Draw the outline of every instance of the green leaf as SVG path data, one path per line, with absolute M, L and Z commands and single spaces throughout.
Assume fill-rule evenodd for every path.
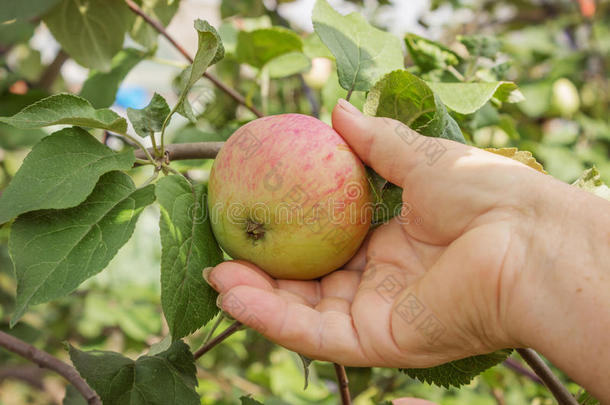
M 318 34 L 314 32 L 309 35 L 303 39 L 303 53 L 310 58 L 321 57 L 333 60 L 335 60 L 334 55 L 330 51 L 327 46 L 323 43 Z
M 145 14 L 160 22 L 163 26 L 167 26 L 170 22 L 179 8 L 180 0 L 142 0 L 141 8 Z M 130 37 L 135 41 L 146 48 L 150 49 L 156 46 L 159 33 L 145 21 L 142 17 L 138 16 L 135 20 L 129 32 Z
M 199 19 L 194 21 L 194 26 L 198 33 L 199 40 L 197 53 L 193 65 L 194 74 L 199 74 L 198 78 L 204 73 L 208 66 L 210 66 L 221 60 L 224 56 L 225 50 L 220 36 L 215 28 L 206 21 Z M 211 52 L 214 47 L 215 51 L 211 62 L 207 62 L 207 53 Z M 215 42 L 207 38 L 208 34 L 212 34 L 215 40 Z M 206 37 L 202 39 L 202 35 Z
M 13 0 L 3 0 L 0 4 L 0 24 L 12 20 L 19 20 L 23 21 L 32 19 L 40 16 L 44 14 L 58 3 L 60 0 L 21 0 L 17 1 Z
M 364 108 L 365 113 L 373 116 L 393 118 L 402 122 L 414 130 L 426 136 L 445 138 L 465 143 L 465 140 L 455 120 L 450 116 L 442 102 L 432 91 L 425 82 L 414 75 L 404 70 L 397 70 L 386 75 L 372 88 L 368 95 Z
M 583 391 L 579 396 L 578 394 L 577 402 L 581 405 L 600 405 L 600 401 L 596 399 L 593 395 L 586 391 Z
M 241 398 L 240 396 L 241 405 L 263 405 L 262 403 L 254 399 L 249 396 L 242 396 Z
M 178 101 L 174 108 L 170 113 L 170 117 L 175 111 L 182 115 L 190 121 L 195 122 L 196 118 L 191 106 L 187 99 L 188 92 L 191 88 L 202 76 L 210 65 L 221 59 L 224 55 L 224 50 L 219 36 L 215 29 L 205 21 L 198 19 L 194 21 L 194 26 L 198 33 L 198 48 L 192 64 L 183 73 L 188 78 L 184 81 L 184 85 Z
M 93 70 L 90 73 L 88 78 L 84 83 L 79 95 L 84 98 L 90 101 L 95 108 L 106 108 L 110 106 L 114 103 L 119 86 L 128 73 L 145 57 L 147 53 L 131 48 L 122 49 L 113 59 L 110 71 L 104 72 Z
M 311 67 L 311 63 L 308 57 L 300 52 L 290 52 L 281 55 L 270 60 L 265 66 L 270 78 L 281 78 L 308 71 Z
M 610 189 L 602 180 L 599 171 L 594 167 L 586 170 L 573 184 L 575 186 L 582 189 L 592 193 L 600 197 L 610 201 Z
M 123 0 L 62 0 L 53 10 L 45 16 L 43 20 L 57 41 L 61 44 L 63 49 L 77 62 L 86 67 L 103 71 L 111 70 L 111 61 L 114 55 L 122 48 L 124 39 L 131 17 L 130 11 Z
M 236 55 L 239 62 L 246 63 L 258 68 L 262 68 L 266 63 L 279 56 L 291 52 L 298 52 L 302 51 L 303 43 L 300 37 L 294 32 L 286 28 L 280 27 L 267 28 L 257 29 L 249 32 L 243 31 L 239 31 L 236 49 Z
M 374 225 L 378 225 L 387 221 L 399 214 L 402 207 L 402 195 L 403 189 L 391 183 L 386 183 L 381 193 L 381 204 L 377 206 L 373 214 L 372 223 Z
M 157 132 L 161 131 L 164 122 L 171 110 L 163 97 L 156 93 L 155 93 L 150 102 L 145 108 L 139 109 L 127 108 L 127 114 L 137 134 L 144 138 Z
M 242 0 L 238 1 L 232 0 L 222 0 L 221 7 L 220 5 L 221 16 L 223 19 L 234 15 L 238 15 L 242 17 L 258 17 L 262 15 L 267 11 L 263 3 L 263 0 Z
M 460 61 L 459 55 L 440 43 L 423 38 L 415 34 L 407 33 L 404 38 L 407 49 L 414 63 L 424 72 L 428 72 L 435 69 L 445 69 L 449 66 L 457 65 Z
M 205 186 L 201 184 L 193 186 L 182 176 L 168 176 L 157 182 L 156 194 L 161 210 L 160 226 L 162 250 L 161 259 L 161 298 L 163 310 L 173 339 L 178 339 L 191 333 L 204 325 L 215 316 L 218 311 L 216 304 L 217 293 L 205 282 L 201 274 L 204 267 L 214 266 L 222 261 L 222 253 L 212 233 L 205 195 Z
M 92 105 L 86 100 L 80 97 L 66 93 L 61 93 L 40 100 L 33 104 L 28 106 L 18 113 L 10 117 L 0 117 L 0 121 L 21 129 L 38 128 L 52 125 L 61 124 L 72 125 L 104 129 L 114 132 L 121 133 L 125 133 L 127 129 L 127 123 L 125 119 L 109 109 L 94 109 Z
M 9 249 L 14 265 L 18 285 L 16 308 L 10 323 L 15 324 L 30 305 L 46 302 L 67 295 L 78 287 L 82 282 L 103 270 L 116 253 L 130 238 L 139 215 L 143 209 L 154 201 L 154 193 L 152 184 L 141 189 L 136 189 L 130 177 L 121 172 L 113 171 L 101 177 L 90 196 L 79 206 L 63 210 L 41 210 L 20 215 L 11 227 Z
M 104 405 L 122 405 L 126 404 L 149 405 L 167 405 L 171 404 L 190 405 L 200 405 L 200 400 L 195 390 L 197 385 L 196 372 L 193 356 L 186 344 L 180 340 L 173 343 L 168 350 L 153 356 L 145 355 L 134 361 L 118 353 L 106 351 L 81 351 L 70 345 L 69 352 L 71 360 L 80 374 L 100 396 Z
M 304 385 L 303 390 L 306 390 L 308 386 L 309 382 L 309 376 L 310 370 L 309 368 L 313 360 L 299 353 L 297 353 L 301 361 L 303 366 L 304 380 Z
M 493 82 L 459 83 L 426 82 L 429 87 L 438 95 L 443 103 L 449 108 L 461 114 L 471 114 L 483 107 L 492 97 L 500 101 L 505 101 L 511 103 L 521 102 L 524 98 L 513 82 Z
M 400 369 L 405 373 L 411 377 L 426 383 L 433 384 L 447 388 L 451 386 L 459 387 L 470 383 L 474 377 L 486 370 L 505 360 L 511 353 L 513 349 L 504 349 L 488 354 L 475 356 L 462 359 L 447 363 L 431 368 L 416 368 Z
M 499 39 L 495 37 L 480 35 L 473 35 L 461 36 L 456 37 L 467 49 L 470 55 L 476 57 L 482 56 L 491 59 L 495 58 L 500 50 L 502 45 Z
M 63 400 L 62 405 L 87 405 L 88 403 L 86 399 L 82 395 L 73 385 L 70 384 L 66 386 L 66 392 Z
M 325 0 L 317 0 L 314 7 L 312 19 L 315 31 L 336 58 L 339 80 L 342 87 L 347 90 L 368 91 L 379 78 L 385 74 L 394 70 L 403 68 L 403 55 L 400 40 L 391 34 L 380 30 L 370 25 L 360 14 L 354 13 L 344 16 L 335 11 Z
M 16 43 L 28 42 L 34 33 L 35 26 L 28 21 L 18 20 L 13 20 L 9 22 L 0 23 L 0 45 L 6 48 Z
M 30 211 L 44 209 L 59 209 L 73 207 L 79 204 L 90 194 L 101 175 L 112 170 L 126 170 L 132 167 L 135 160 L 133 150 L 129 149 L 121 153 L 116 153 L 98 141 L 84 130 L 75 127 L 61 130 L 45 138 L 33 148 L 9 185 L 0 198 L 0 223 L 4 223 L 18 215 Z

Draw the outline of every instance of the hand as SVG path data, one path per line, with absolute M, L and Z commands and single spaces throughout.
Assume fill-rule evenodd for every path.
M 373 168 L 383 177 L 404 189 L 403 200 L 410 211 L 373 230 L 354 258 L 341 269 L 315 281 L 274 280 L 252 264 L 236 261 L 223 263 L 207 273 L 206 278 L 221 294 L 221 306 L 235 318 L 256 329 L 273 341 L 312 358 L 331 361 L 350 366 L 428 367 L 471 355 L 486 353 L 518 343 L 505 327 L 514 278 L 523 263 L 534 220 L 532 216 L 536 208 L 532 190 L 547 177 L 516 161 L 448 140 L 422 137 L 396 120 L 366 117 L 345 101 L 333 110 L 333 125 L 365 163 Z M 425 142 L 430 142 L 445 152 L 433 163 Z

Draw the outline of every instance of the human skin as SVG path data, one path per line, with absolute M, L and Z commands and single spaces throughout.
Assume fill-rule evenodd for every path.
M 208 185 L 208 200 L 213 231 L 222 248 L 232 257 L 252 261 L 274 277 L 292 279 L 314 279 L 327 274 L 345 264 L 359 248 L 370 227 L 372 211 L 370 191 L 364 166 L 340 135 L 326 124 L 316 118 L 300 114 L 282 114 L 256 119 L 241 127 L 228 139 L 215 160 Z
M 530 347 L 536 349 L 604 403 L 610 403 L 610 344 L 610 203 L 507 158 L 451 141 L 434 139 L 446 151 L 432 163 L 425 144 L 428 140 L 392 119 L 367 117 L 343 100 L 333 110 L 333 126 L 365 163 L 391 182 L 404 188 L 403 199 L 411 207 L 402 223 L 397 217 L 372 231 L 357 254 L 341 269 L 315 281 L 275 280 L 248 262 L 225 262 L 203 272 L 206 278 L 220 293 L 219 305 L 237 319 L 281 345 L 312 358 L 331 361 L 350 366 L 428 367 L 461 358 L 511 347 Z

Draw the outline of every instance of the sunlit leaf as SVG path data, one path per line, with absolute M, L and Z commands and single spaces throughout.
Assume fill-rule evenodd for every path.
M 83 66 L 101 71 L 110 71 L 112 58 L 122 47 L 126 31 L 131 20 L 132 15 L 123 0 L 61 0 L 43 19 L 55 39 L 61 44 L 63 49 L 75 60 Z
M 347 90 L 368 91 L 378 79 L 386 73 L 403 68 L 403 55 L 400 40 L 391 34 L 380 30 L 370 25 L 360 14 L 354 13 L 343 16 L 336 11 L 324 0 L 317 0 L 314 8 L 312 17 L 315 31 L 336 58 L 339 80 L 342 87 Z
M 133 150 L 129 149 L 121 153 L 116 153 L 98 141 L 84 130 L 74 127 L 59 131 L 45 138 L 33 148 L 9 185 L 0 198 L 0 223 L 4 223 L 18 215 L 30 211 L 42 209 L 57 209 L 73 207 L 79 204 L 90 194 L 101 175 L 112 170 L 126 170 L 132 167 L 135 160 Z
M 10 323 L 16 323 L 29 306 L 49 301 L 67 295 L 78 287 L 82 282 L 103 270 L 118 251 L 130 239 L 140 213 L 148 205 L 154 201 L 153 185 L 140 189 L 136 189 L 130 177 L 121 172 L 113 171 L 102 176 L 90 196 L 79 206 L 62 210 L 43 210 L 31 212 L 19 216 L 12 226 L 9 244 L 10 253 L 14 263 L 18 286 L 16 308 Z

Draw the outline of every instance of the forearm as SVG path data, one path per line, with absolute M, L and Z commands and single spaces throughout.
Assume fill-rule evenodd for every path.
M 537 350 L 576 381 L 588 389 L 604 403 L 610 402 L 610 389 L 607 384 L 610 372 L 610 203 L 581 191 L 564 185 L 552 184 L 549 188 L 552 198 L 545 207 L 532 240 L 531 260 L 535 265 L 524 278 L 528 285 L 520 285 L 524 292 L 521 307 L 523 319 L 519 334 L 522 343 Z

